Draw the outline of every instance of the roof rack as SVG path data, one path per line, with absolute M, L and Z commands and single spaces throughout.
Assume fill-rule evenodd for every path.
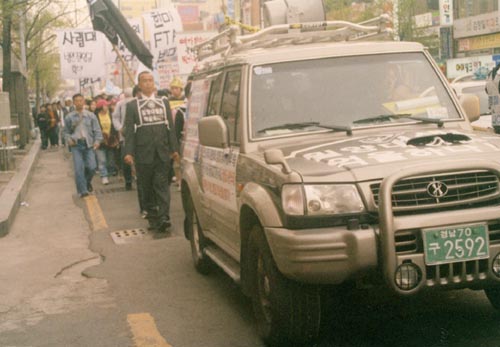
M 237 26 L 232 26 L 219 34 L 193 47 L 199 61 L 215 55 L 221 54 L 226 57 L 233 53 L 254 48 L 258 48 L 273 47 L 292 44 L 301 44 L 317 42 L 365 40 L 387 38 L 393 39 L 393 33 L 392 29 L 387 27 L 390 22 L 390 17 L 386 14 L 379 16 L 361 23 L 354 23 L 346 21 L 329 21 L 274 25 L 261 30 L 256 33 L 248 35 L 238 35 L 240 28 Z

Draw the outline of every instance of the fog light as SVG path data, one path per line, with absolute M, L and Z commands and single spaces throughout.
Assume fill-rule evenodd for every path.
M 498 254 L 497 254 L 493 260 L 492 267 L 493 272 L 496 276 L 500 277 L 500 253 Z
M 405 290 L 411 290 L 418 286 L 421 279 L 421 273 L 419 268 L 415 264 L 411 263 L 405 263 L 398 266 L 395 275 L 395 280 L 396 284 L 400 289 Z
M 310 210 L 314 212 L 317 212 L 321 210 L 321 202 L 317 200 L 311 200 L 308 204 Z

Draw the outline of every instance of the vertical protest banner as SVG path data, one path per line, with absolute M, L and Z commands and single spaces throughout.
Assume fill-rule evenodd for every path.
M 179 64 L 175 61 L 176 62 L 166 62 L 158 63 L 157 68 L 158 75 L 159 79 L 159 85 L 160 89 L 170 89 L 170 83 L 175 76 L 179 76 L 180 74 Z
M 167 8 L 165 9 L 160 9 L 144 13 L 143 16 L 147 28 L 149 33 L 150 49 L 154 57 L 153 65 L 160 63 L 177 62 L 177 43 L 176 38 L 177 34 L 183 30 L 182 22 L 176 8 Z
M 89 95 L 93 96 L 96 92 L 96 91 L 100 90 L 100 85 L 102 81 L 101 78 L 82 78 L 76 81 L 76 83 L 77 89 L 75 89 L 75 93 L 81 93 L 84 95 Z
M 196 45 L 218 34 L 215 32 L 198 32 L 196 33 L 181 33 L 177 35 L 177 40 L 179 71 L 180 75 L 186 75 L 192 72 L 197 60 L 196 55 L 191 49 Z
M 75 79 L 95 77 L 105 77 L 106 75 L 105 56 L 105 39 L 103 35 L 90 29 L 66 29 L 57 32 L 60 55 L 61 69 L 61 77 L 67 79 Z
M 133 65 L 137 65 L 138 59 L 134 54 L 129 51 L 121 39 L 119 39 L 117 45 L 120 53 L 123 59 L 130 66 L 133 62 Z M 141 40 L 144 40 L 144 28 L 142 18 L 132 18 L 127 20 L 128 22 L 137 35 Z M 121 62 L 110 42 L 106 40 L 106 63 L 119 63 Z
M 184 130 L 185 130 L 182 153 L 183 153 L 183 158 L 191 162 L 198 162 L 199 158 L 199 146 L 200 148 L 199 140 L 198 127 L 197 125 L 200 119 L 205 115 L 204 111 L 206 108 L 210 91 L 210 81 L 206 79 L 193 81 L 191 98 L 189 104 L 189 109 Z

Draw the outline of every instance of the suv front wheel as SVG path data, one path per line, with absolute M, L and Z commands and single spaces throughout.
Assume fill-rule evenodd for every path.
M 204 253 L 204 249 L 207 245 L 207 240 L 204 236 L 194 206 L 191 196 L 189 197 L 185 209 L 186 218 L 184 223 L 185 233 L 188 237 L 190 241 L 193 261 L 195 267 L 198 272 L 202 274 L 208 274 L 210 270 L 211 262 L 209 258 Z
M 259 332 L 264 341 L 272 345 L 293 343 L 294 345 L 313 341 L 319 336 L 321 317 L 321 304 L 319 288 L 295 282 L 284 277 L 279 271 L 273 259 L 261 226 L 257 225 L 252 229 L 249 241 L 251 269 L 253 277 L 253 283 L 252 302 Z
M 500 288 L 498 287 L 491 287 L 484 289 L 484 290 L 487 297 L 490 302 L 490 303 L 496 310 L 500 310 Z

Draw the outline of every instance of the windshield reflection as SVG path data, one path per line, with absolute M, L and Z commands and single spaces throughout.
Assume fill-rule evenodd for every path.
M 396 117 L 401 114 L 446 121 L 460 118 L 449 96 L 437 75 L 423 53 L 399 53 L 395 54 L 369 55 L 348 57 L 338 57 L 316 60 L 280 63 L 254 67 L 252 73 L 252 83 L 251 124 L 253 137 L 264 137 L 301 132 L 317 131 L 321 129 L 313 124 L 360 127 L 379 126 L 385 122 L 389 124 L 393 123 L 414 122 L 410 117 Z M 310 122 L 311 126 L 294 128 L 293 124 Z M 381 117 L 381 115 L 395 115 L 395 117 Z

